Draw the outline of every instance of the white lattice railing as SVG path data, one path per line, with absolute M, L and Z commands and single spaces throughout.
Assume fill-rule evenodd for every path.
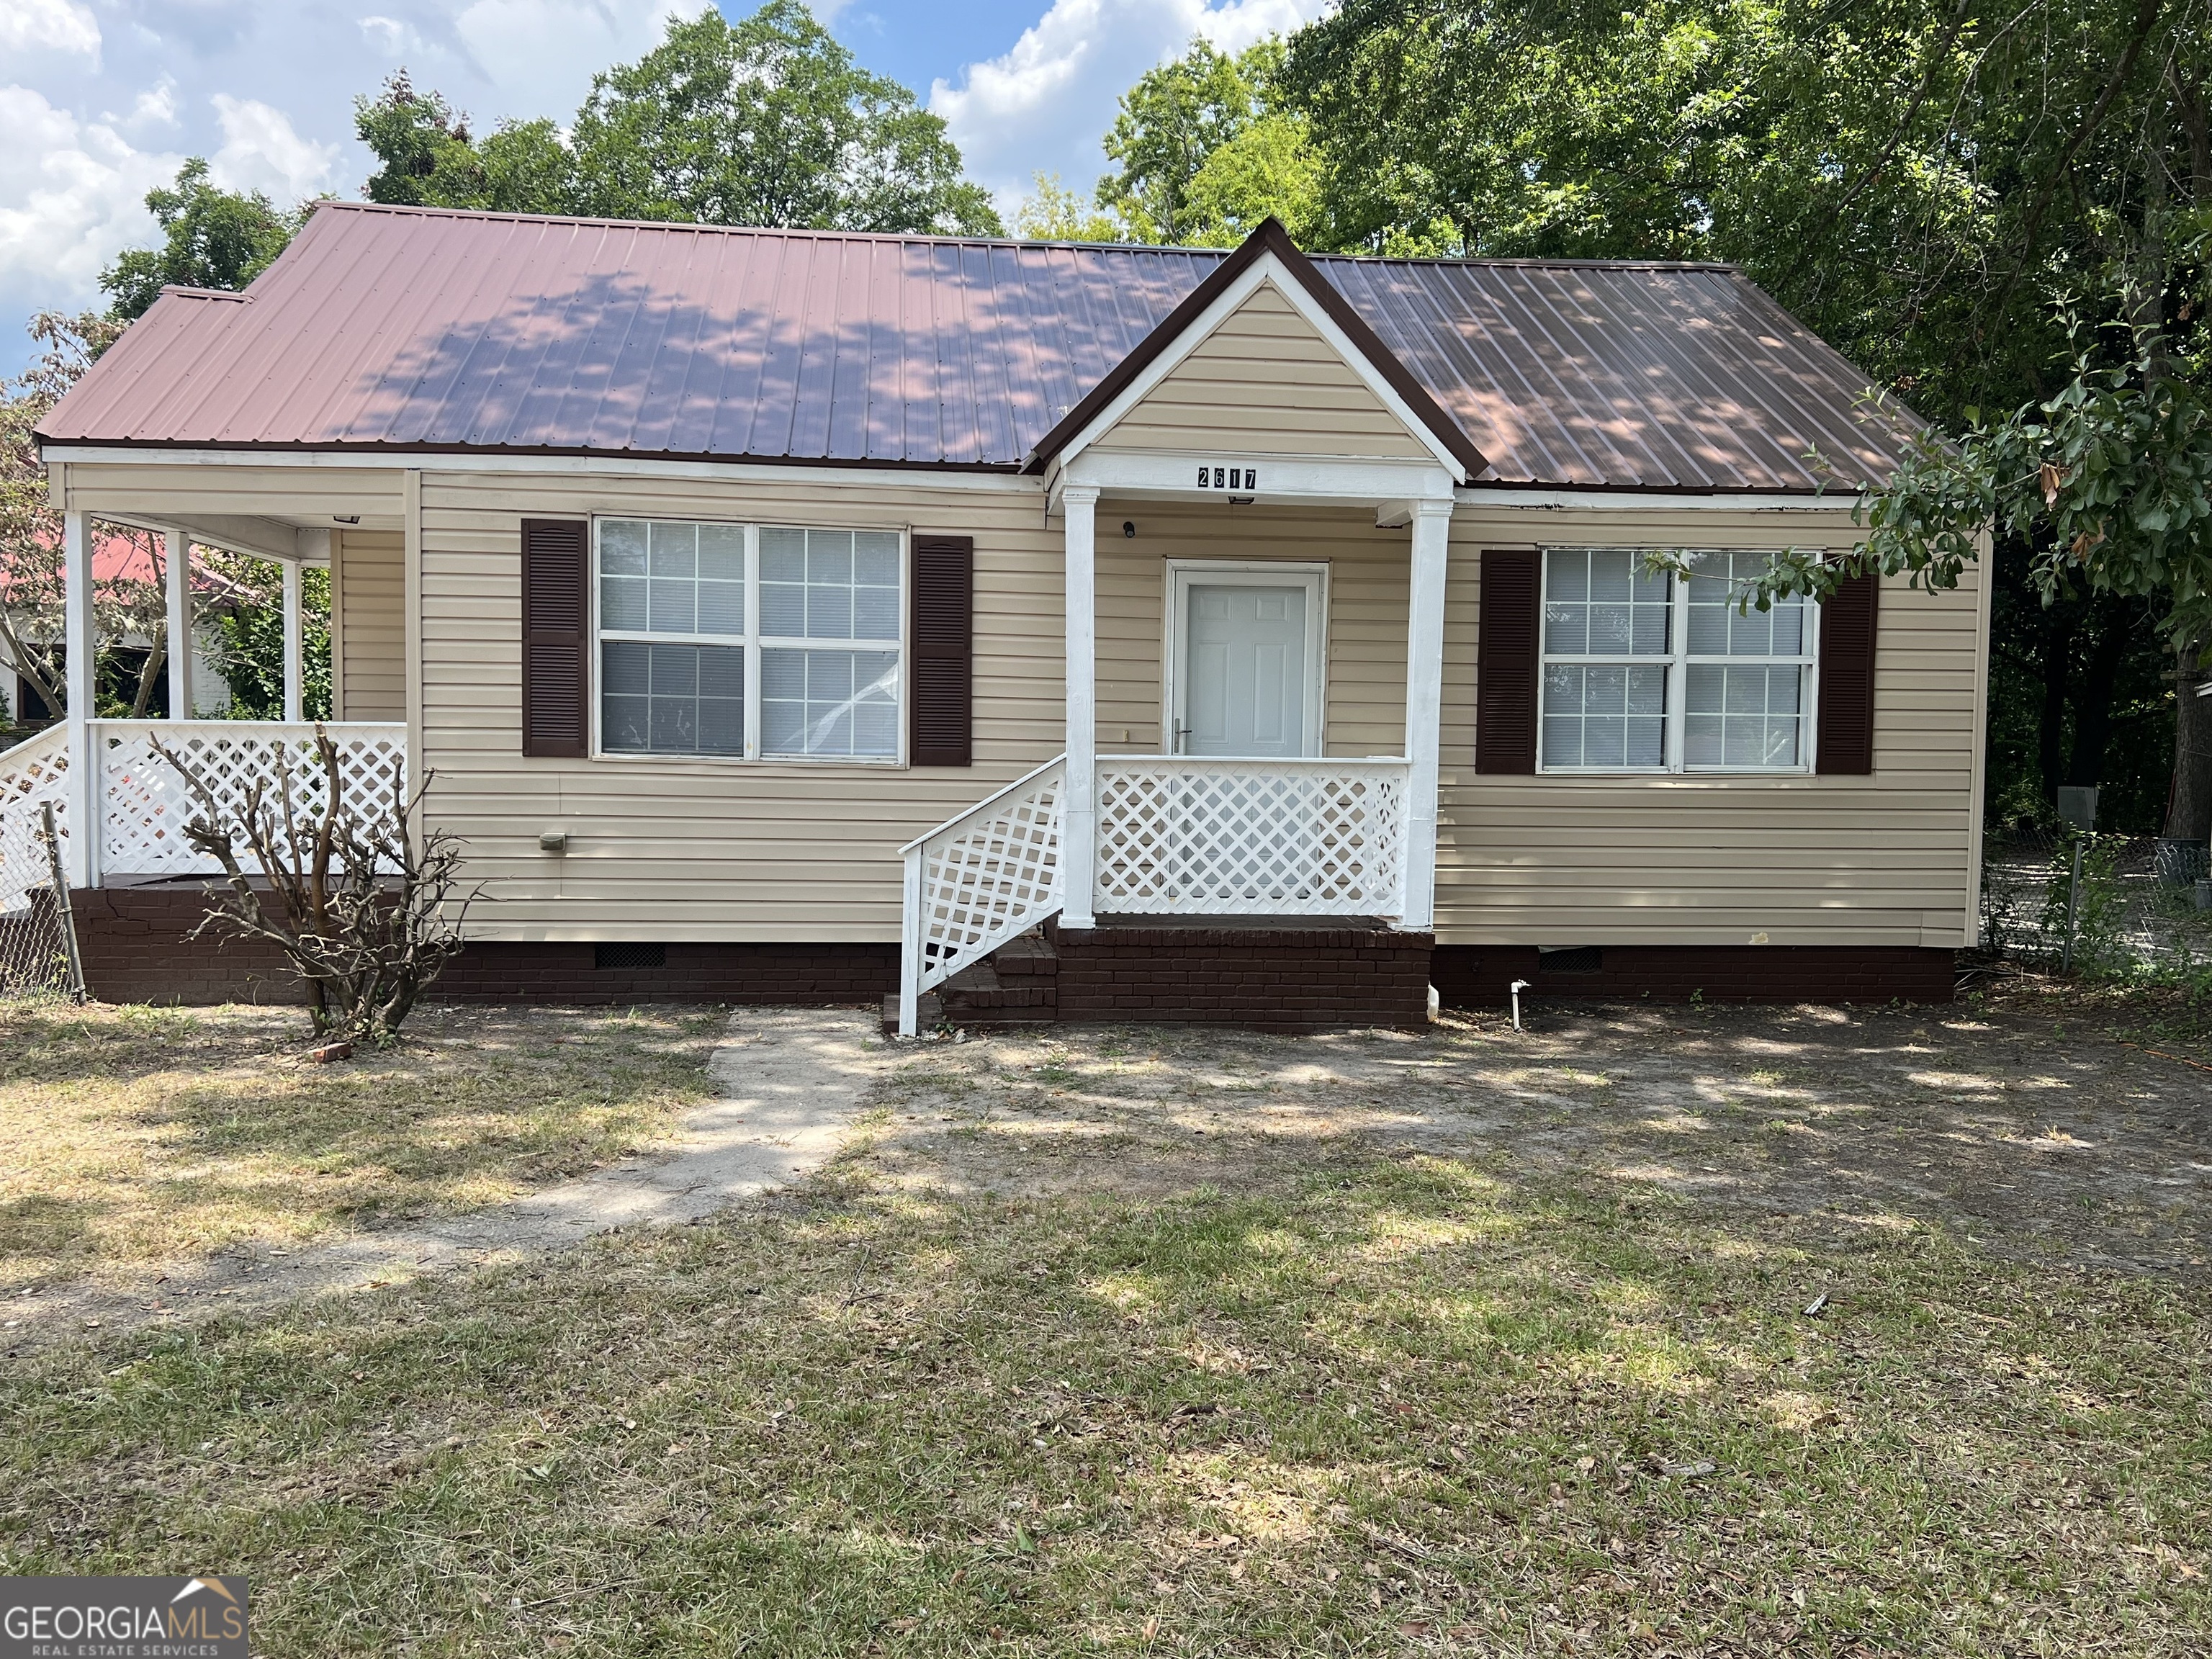
M 1099 757 L 1095 908 L 1101 912 L 1143 915 L 1400 915 L 1403 911 L 1407 767 L 1404 760 L 1287 759 L 1241 760 L 1185 757 Z
M 65 786 L 70 760 L 66 727 L 54 726 L 0 753 L 0 915 L 27 908 L 30 892 L 49 881 L 49 855 L 41 838 L 41 810 L 46 802 L 53 803 L 58 832 L 66 839 L 70 830 Z
M 176 769 L 155 750 L 155 741 L 191 766 L 228 811 L 242 812 L 249 785 L 259 781 L 273 803 L 283 763 L 294 780 L 295 812 L 313 811 L 321 799 L 313 723 L 214 720 L 110 721 L 92 723 L 92 744 L 99 757 L 102 806 L 101 867 L 102 874 L 214 874 L 219 867 L 185 841 L 183 825 L 204 810 Z M 337 745 L 349 799 L 362 803 L 387 799 L 406 782 L 406 727 L 400 723 L 326 723 L 323 728 Z
M 1060 911 L 1062 903 L 1060 849 L 1066 759 L 1061 756 L 903 848 L 905 878 L 899 1025 L 902 1035 L 915 1035 L 921 994 Z

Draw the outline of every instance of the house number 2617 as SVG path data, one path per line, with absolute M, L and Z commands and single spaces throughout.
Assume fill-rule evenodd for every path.
M 1197 487 L 1252 491 L 1256 489 L 1256 469 L 1200 464 L 1197 469 Z

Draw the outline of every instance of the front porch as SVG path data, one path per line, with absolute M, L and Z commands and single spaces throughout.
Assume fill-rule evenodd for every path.
M 925 996 L 951 981 L 948 1006 L 1008 942 L 1047 927 L 1063 949 L 1152 948 L 1180 975 L 1200 948 L 1218 954 L 1225 985 L 1271 929 L 1287 952 L 1338 950 L 1346 982 L 1376 970 L 1364 957 L 1384 933 L 1424 952 L 1411 1008 L 1423 1006 L 1433 900 L 1445 578 L 1452 483 L 1440 468 L 1345 462 L 1238 469 L 1237 494 L 1184 489 L 1180 462 L 1113 455 L 1103 467 L 1070 466 L 1054 490 L 1066 546 L 1066 751 L 906 846 L 901 984 L 895 1027 L 912 1036 L 925 1024 Z M 1315 593 L 1342 592 L 1338 617 L 1314 618 L 1310 711 L 1298 731 L 1299 696 L 1287 690 L 1272 742 L 1255 742 L 1251 722 L 1224 738 L 1188 701 L 1193 616 L 1181 599 L 1212 583 L 1265 583 L 1309 569 L 1325 573 Z M 1166 752 L 1115 752 L 1134 736 Z M 1330 993 L 1302 981 L 1285 1002 Z M 1180 753 L 1208 738 L 1228 753 Z M 1107 668 L 1101 670 L 1101 617 L 1108 621 Z M 1099 547 L 1101 520 L 1122 532 Z M 1388 742 L 1395 752 L 1341 752 Z M 1346 639 L 1323 647 L 1332 619 Z M 1294 599 L 1292 574 L 1275 591 Z M 1211 1005 L 1188 998 L 1195 1018 Z

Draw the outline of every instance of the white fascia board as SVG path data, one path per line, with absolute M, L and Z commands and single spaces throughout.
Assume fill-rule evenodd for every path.
M 1686 493 L 1629 490 L 1565 490 L 1476 486 L 1462 486 L 1455 490 L 1455 499 L 1462 507 L 1536 510 L 1579 510 L 1649 513 L 1656 511 L 1703 511 L 1849 514 L 1860 499 L 1856 494 Z
M 472 453 L 222 449 L 46 445 L 41 451 L 47 463 L 256 467 L 298 467 L 391 471 L 540 473 L 723 480 L 759 483 L 816 482 L 825 485 L 978 491 L 1034 495 L 1042 492 L 1042 480 L 1032 475 L 898 467 L 830 465 L 811 463 L 728 462 L 634 457 Z
M 1193 456 L 1185 453 L 1091 449 L 1054 470 L 1048 510 L 1056 510 L 1060 489 L 1068 486 L 1090 486 L 1120 496 L 1215 502 L 1249 497 L 1260 504 L 1304 503 L 1370 507 L 1384 501 L 1452 501 L 1453 473 L 1430 462 L 1383 459 L 1342 459 L 1259 453 L 1207 456 L 1254 469 L 1259 477 L 1254 489 L 1199 489 L 1192 482 Z
M 1463 466 L 1320 305 L 1271 252 L 1256 259 L 1118 395 L 1061 448 L 1055 459 L 1064 465 L 1085 451 L 1097 439 L 1118 423 L 1264 283 L 1270 283 L 1322 337 L 1409 432 L 1455 480 L 1463 476 Z

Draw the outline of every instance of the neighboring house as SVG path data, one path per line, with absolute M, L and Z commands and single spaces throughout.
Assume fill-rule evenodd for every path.
M 231 693 L 220 671 L 216 634 L 208 617 L 205 599 L 222 586 L 194 562 L 193 587 L 201 602 L 195 611 L 193 673 L 189 677 L 196 714 L 221 715 L 231 706 Z M 126 581 L 159 586 L 161 577 L 143 538 L 94 531 L 90 554 L 94 582 L 103 587 Z M 4 718 L 0 718 L 0 746 L 9 741 L 9 719 L 19 728 L 41 728 L 57 718 L 31 678 L 11 659 L 6 635 L 0 634 L 0 696 L 5 696 Z M 133 632 L 110 649 L 108 675 L 117 689 L 135 684 L 155 642 L 149 635 Z M 38 647 L 49 642 L 36 634 L 32 620 L 18 612 L 13 618 L 18 635 Z M 152 708 L 164 715 L 169 711 L 166 678 L 155 688 Z M 10 605 L 8 573 L 0 570 L 0 609 Z
M 463 995 L 849 1000 L 902 989 L 908 1021 L 1034 1017 L 1417 1022 L 1431 982 L 1449 1004 L 1501 1000 L 1513 979 L 1574 994 L 1941 1000 L 1976 928 L 1986 587 L 1931 595 L 1860 580 L 1828 605 L 1737 614 L 1731 589 L 1780 546 L 1850 547 L 1854 495 L 1891 474 L 1914 425 L 1732 267 L 1646 262 L 1308 259 L 1271 223 L 1234 252 L 573 221 L 328 203 L 243 295 L 170 289 L 50 415 L 40 432 L 63 508 L 333 565 L 336 718 L 363 756 L 404 756 L 487 889 L 448 986 Z M 71 856 L 143 943 L 114 955 L 112 985 L 194 993 L 212 969 L 146 942 L 189 911 L 147 878 L 185 868 L 152 799 L 79 778 L 75 810 L 109 817 Z M 1687 581 L 1650 571 L 1650 550 L 1698 552 Z

